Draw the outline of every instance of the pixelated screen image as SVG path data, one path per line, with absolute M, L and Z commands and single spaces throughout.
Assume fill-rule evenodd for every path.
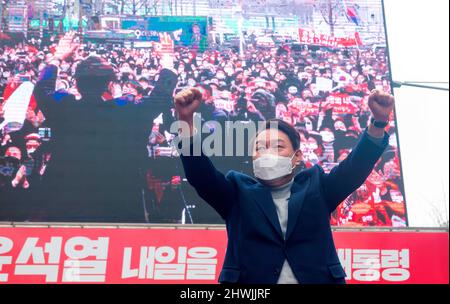
M 198 87 L 204 95 L 199 111 L 203 125 L 214 133 L 215 121 L 224 127 L 226 121 L 256 122 L 279 118 L 295 126 L 301 137 L 301 147 L 304 157 L 303 168 L 321 165 L 327 173 L 346 158 L 370 122 L 368 96 L 373 89 L 392 91 L 382 0 L 275 0 L 254 1 L 240 0 L 154 1 L 74 1 L 75 5 L 67 5 L 67 1 L 47 1 L 11 1 L 3 7 L 0 40 L 0 221 L 147 223 L 178 224 L 224 224 L 219 215 L 201 199 L 187 181 L 179 156 L 173 144 L 176 136 L 171 127 L 176 118 L 173 103 L 173 95 L 187 87 Z M 388 130 L 391 135 L 389 146 L 365 183 L 339 206 L 330 219 L 333 225 L 362 227 L 369 226 L 406 227 L 407 219 L 395 117 L 393 114 Z M 235 170 L 253 176 L 251 156 L 221 157 L 210 158 L 221 172 Z

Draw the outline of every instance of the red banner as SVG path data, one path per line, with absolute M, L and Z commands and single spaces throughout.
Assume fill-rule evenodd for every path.
M 310 45 L 315 45 L 327 47 L 346 47 L 357 46 L 362 45 L 362 42 L 358 32 L 355 33 L 354 37 L 336 37 L 323 34 L 316 34 L 315 32 L 302 29 L 299 29 L 299 33 L 300 43 Z
M 298 115 L 309 116 L 319 115 L 320 109 L 320 104 L 318 103 L 313 103 L 308 101 L 304 101 L 304 100 L 300 98 L 296 98 L 288 105 L 288 109 L 289 109 L 291 113 Z
M 224 230 L 181 229 L 71 228 L 0 228 L 0 283 L 119 283 L 123 284 L 204 283 L 216 283 L 223 263 L 226 246 L 226 234 Z M 335 231 L 334 236 L 340 259 L 347 274 L 349 283 L 354 283 L 449 284 L 449 243 L 448 232 L 371 232 Z
M 358 110 L 359 109 L 357 105 L 352 102 L 349 95 L 345 94 L 335 93 L 336 94 L 331 94 L 326 100 L 326 102 L 322 105 L 325 110 L 332 109 L 333 109 L 333 114 L 340 115 L 351 114 L 355 114 Z

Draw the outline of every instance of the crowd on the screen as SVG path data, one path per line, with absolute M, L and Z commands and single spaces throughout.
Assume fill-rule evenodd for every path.
M 199 87 L 203 93 L 204 101 L 200 109 L 202 116 L 205 120 L 223 121 L 264 120 L 277 117 L 293 124 L 301 134 L 301 148 L 304 155 L 306 168 L 319 164 L 328 170 L 345 159 L 370 121 L 370 114 L 367 104 L 367 97 L 372 89 L 390 90 L 389 69 L 384 48 L 367 48 L 332 49 L 316 47 L 282 45 L 271 49 L 248 45 L 244 54 L 234 49 L 210 50 L 200 53 L 189 48 L 177 47 L 174 54 L 176 70 L 179 76 L 178 90 L 187 87 Z M 104 44 L 85 44 L 76 51 L 75 56 L 61 63 L 55 90 L 59 95 L 71 94 L 80 99 L 74 79 L 75 68 L 80 61 L 92 55 L 101 56 L 113 66 L 117 76 L 109 92 L 105 92 L 105 99 L 116 99 L 125 102 L 139 103 L 151 94 L 162 68 L 155 49 L 130 49 Z M 366 183 L 342 204 L 332 218 L 332 223 L 336 225 L 393 226 L 406 226 L 404 202 L 394 121 L 388 132 L 392 134 L 389 148 Z M 14 180 L 12 186 L 19 184 L 24 188 L 29 188 L 32 178 L 28 178 L 25 183 L 20 180 L 45 171 L 45 165 L 52 155 L 48 155 L 39 164 L 33 163 L 33 155 L 46 141 L 45 116 L 32 97 L 26 117 L 26 124 L 21 132 L 0 134 L 1 154 L 7 160 L 18 159 L 21 173 Z M 25 81 L 36 82 L 55 46 L 51 44 L 45 46 L 31 43 L 0 47 L 0 106 L 0 123 L 4 114 L 3 106 L 14 91 Z M 158 133 L 156 121 L 149 145 L 163 143 L 166 139 Z M 337 109 L 335 100 L 341 101 L 344 112 Z M 161 140 L 155 144 L 155 138 Z

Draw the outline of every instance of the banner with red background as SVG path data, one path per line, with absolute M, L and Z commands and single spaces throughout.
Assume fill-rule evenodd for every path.
M 299 33 L 300 43 L 310 45 L 315 45 L 327 47 L 347 47 L 363 45 L 358 31 L 357 33 L 356 31 L 353 37 L 336 37 L 324 34 L 318 34 L 312 31 L 305 30 L 303 29 L 299 29 Z
M 201 229 L 74 228 L 0 228 L 0 284 L 21 283 L 81 283 L 162 284 L 166 283 L 211 284 L 216 283 L 223 263 L 227 240 L 226 231 Z M 449 284 L 449 243 L 448 232 L 383 232 L 335 231 L 334 236 L 336 245 L 341 262 L 347 274 L 348 283 L 417 284 Z

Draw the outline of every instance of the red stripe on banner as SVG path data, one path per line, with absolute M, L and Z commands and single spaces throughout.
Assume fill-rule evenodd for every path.
M 160 284 L 167 283 L 212 284 L 216 283 L 223 263 L 226 246 L 226 230 L 183 229 L 67 228 L 0 228 L 0 283 L 89 283 Z M 449 251 L 448 232 L 372 232 L 334 231 L 335 243 L 343 266 L 347 273 L 349 283 L 445 284 L 449 284 Z
M 301 44 L 322 46 L 327 47 L 335 48 L 342 47 L 348 47 L 362 45 L 362 42 L 360 38 L 359 33 L 355 33 L 355 37 L 337 37 L 324 34 L 319 34 L 312 31 L 306 30 L 299 28 L 299 41 Z

